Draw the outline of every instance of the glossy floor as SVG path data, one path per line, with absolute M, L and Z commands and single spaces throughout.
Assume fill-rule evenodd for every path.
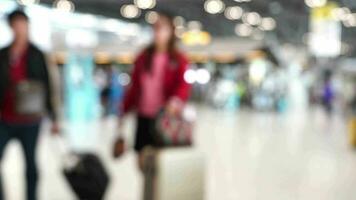
M 330 200 L 355 200 L 356 172 L 356 152 L 352 151 L 347 143 L 346 120 L 336 116 L 327 116 L 319 109 L 282 114 L 262 113 L 243 111 L 236 113 L 218 111 L 206 108 L 198 108 L 198 114 L 199 118 L 196 129 L 196 148 L 205 153 L 207 163 L 206 200 L 213 200 L 313 200 L 317 199 Z M 106 200 L 139 200 L 141 195 L 142 181 L 136 166 L 134 153 L 130 152 L 121 159 L 116 161 L 112 160 L 110 156 L 110 149 L 114 135 L 114 126 L 112 121 L 106 121 L 99 124 L 101 130 L 96 140 L 97 144 L 97 150 L 104 161 L 112 177 L 112 183 L 107 194 Z M 75 199 L 72 193 L 66 184 L 61 174 L 62 169 L 59 148 L 54 145 L 53 140 L 47 133 L 48 128 L 44 125 L 42 137 L 39 142 L 40 146 L 38 150 L 41 173 L 40 194 L 41 200 L 68 200 Z M 17 143 L 13 142 L 8 146 L 2 169 L 8 198 L 10 200 L 21 200 L 23 194 L 22 189 L 23 163 L 20 149 Z M 126 131 L 132 142 L 132 118 L 127 122 Z

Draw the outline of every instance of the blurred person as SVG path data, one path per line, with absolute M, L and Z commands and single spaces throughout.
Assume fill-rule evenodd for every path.
M 16 92 L 19 85 L 25 82 L 34 81 L 43 86 L 43 106 L 48 112 L 53 120 L 52 129 L 52 133 L 58 133 L 59 129 L 54 112 L 54 105 L 52 102 L 52 90 L 50 84 L 49 75 L 44 54 L 29 41 L 29 18 L 22 10 L 16 10 L 9 14 L 7 19 L 14 35 L 14 39 L 11 45 L 0 50 L 0 160 L 1 162 L 6 145 L 13 139 L 17 139 L 21 144 L 25 156 L 26 166 L 26 179 L 27 193 L 26 191 L 27 200 L 37 200 L 37 194 L 38 172 L 36 162 L 36 149 L 40 128 L 40 124 L 42 120 L 42 115 L 28 115 L 23 113 L 19 113 L 18 103 L 19 93 Z M 0 181 L 0 200 L 4 200 L 4 196 Z
M 331 80 L 332 75 L 331 71 L 326 71 L 324 77 L 324 81 L 322 97 L 322 102 L 327 113 L 331 113 L 333 109 L 334 91 L 332 85 L 332 78 Z
M 142 171 L 143 159 L 143 149 L 148 146 L 158 146 L 155 142 L 155 119 L 162 108 L 166 108 L 168 112 L 173 113 L 177 112 L 189 98 L 191 88 L 190 84 L 186 83 L 184 79 L 184 73 L 188 68 L 189 64 L 187 59 L 182 52 L 178 50 L 176 46 L 175 29 L 172 17 L 168 14 L 160 13 L 158 19 L 153 25 L 154 35 L 152 44 L 147 47 L 138 57 L 135 62 L 132 77 L 132 81 L 128 89 L 125 94 L 121 109 L 122 115 L 119 120 L 119 127 L 122 127 L 123 121 L 123 117 L 131 110 L 135 109 L 137 114 L 137 118 L 134 148 L 138 155 L 138 165 Z
M 356 117 L 356 94 L 355 94 L 351 101 L 350 106 L 351 104 L 352 115 Z

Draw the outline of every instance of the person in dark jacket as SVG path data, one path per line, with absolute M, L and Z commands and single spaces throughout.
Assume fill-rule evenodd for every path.
M 20 83 L 31 80 L 38 82 L 42 85 L 44 95 L 42 95 L 45 103 L 43 104 L 53 121 L 52 128 L 52 133 L 58 133 L 59 129 L 54 110 L 54 105 L 52 102 L 52 87 L 50 83 L 50 78 L 45 56 L 39 49 L 29 42 L 29 20 L 26 14 L 22 10 L 17 10 L 8 15 L 8 22 L 14 34 L 14 39 L 11 45 L 0 50 L 0 164 L 2 159 L 5 148 L 11 139 L 17 139 L 20 143 L 23 149 L 25 155 L 26 165 L 26 179 L 27 191 L 26 195 L 28 200 L 37 200 L 36 192 L 37 188 L 38 176 L 36 161 L 36 148 L 42 119 L 42 115 L 35 116 L 19 113 L 17 107 L 17 94 L 15 90 Z M 2 190 L 1 179 L 0 181 L 0 200 L 4 200 L 4 195 Z

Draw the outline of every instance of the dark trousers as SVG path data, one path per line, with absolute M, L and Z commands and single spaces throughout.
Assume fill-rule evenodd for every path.
M 26 164 L 26 179 L 27 191 L 26 195 L 28 200 L 37 200 L 37 190 L 38 174 L 36 162 L 36 149 L 39 132 L 40 123 L 32 124 L 31 125 L 9 124 L 0 122 L 0 164 L 2 159 L 5 148 L 9 141 L 13 139 L 17 139 L 20 143 L 22 147 L 25 156 Z M 0 179 L 0 195 L 0 200 L 4 200 L 3 188 Z M 0 178 L 2 177 L 0 174 Z

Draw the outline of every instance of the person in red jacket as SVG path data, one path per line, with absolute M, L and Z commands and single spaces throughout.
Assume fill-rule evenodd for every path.
M 189 65 L 188 61 L 184 54 L 177 49 L 175 35 L 175 28 L 172 17 L 167 14 L 161 13 L 153 26 L 154 34 L 153 42 L 138 56 L 134 64 L 131 80 L 131 84 L 126 92 L 121 109 L 123 114 L 119 121 L 120 126 L 122 126 L 122 117 L 130 111 L 135 110 L 137 114 L 137 124 L 134 148 L 140 155 L 145 146 L 155 146 L 154 136 L 155 122 L 157 115 L 162 108 L 166 108 L 171 112 L 177 111 L 188 99 L 190 95 L 191 85 L 184 81 L 184 72 L 188 69 Z M 141 163 L 139 158 L 139 165 Z

